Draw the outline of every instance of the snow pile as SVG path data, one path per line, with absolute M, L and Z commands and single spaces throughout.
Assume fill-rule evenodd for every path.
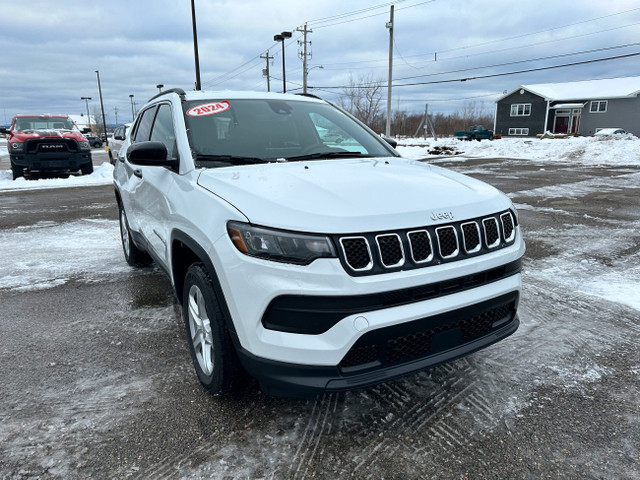
M 454 138 L 443 138 L 439 140 L 415 138 L 401 139 L 397 149 L 403 156 L 413 159 L 432 158 L 451 155 L 457 155 L 467 158 L 499 158 L 532 159 L 541 162 L 570 163 L 593 166 L 598 165 L 631 165 L 636 166 L 640 165 L 640 139 L 632 135 L 621 135 L 619 136 L 549 138 L 542 139 L 532 138 L 507 138 L 491 141 L 461 141 Z
M 113 166 L 109 163 L 104 163 L 94 169 L 93 173 L 89 175 L 77 176 L 73 175 L 67 178 L 48 178 L 28 180 L 22 177 L 12 181 L 12 174 L 10 170 L 0 170 L 0 191 L 24 190 L 29 189 L 42 189 L 85 186 L 108 185 L 113 182 Z

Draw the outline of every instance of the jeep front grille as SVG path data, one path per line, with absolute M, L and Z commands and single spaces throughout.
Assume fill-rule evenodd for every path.
M 333 237 L 339 245 L 340 258 L 348 273 L 354 276 L 385 273 L 392 271 L 418 268 L 447 262 L 460 260 L 508 246 L 514 243 L 517 223 L 511 210 L 490 216 L 446 224 L 391 232 L 373 232 L 354 235 Z

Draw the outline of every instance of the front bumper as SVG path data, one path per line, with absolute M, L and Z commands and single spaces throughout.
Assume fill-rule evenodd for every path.
M 10 159 L 13 166 L 25 168 L 30 171 L 40 171 L 44 172 L 63 171 L 67 170 L 72 171 L 79 170 L 82 166 L 92 162 L 91 154 L 90 150 L 85 152 L 40 153 L 34 154 L 29 153 L 23 154 L 11 154 Z
M 315 366 L 284 363 L 257 357 L 242 349 L 238 351 L 239 358 L 247 371 L 258 379 L 262 390 L 269 395 L 305 397 L 317 395 L 325 392 L 340 391 L 369 386 L 413 373 L 466 355 L 500 341 L 515 332 L 520 324 L 516 313 L 519 292 L 513 292 L 490 300 L 459 309 L 407 323 L 376 330 L 362 336 L 338 366 Z

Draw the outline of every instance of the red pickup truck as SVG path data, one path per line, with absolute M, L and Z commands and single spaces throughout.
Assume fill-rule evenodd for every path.
M 8 147 L 12 172 L 14 180 L 32 172 L 66 174 L 79 170 L 84 175 L 92 173 L 93 169 L 90 144 L 72 120 L 66 115 L 18 115 L 13 118 L 12 123 L 9 129 L 0 127 L 0 133 L 9 134 Z

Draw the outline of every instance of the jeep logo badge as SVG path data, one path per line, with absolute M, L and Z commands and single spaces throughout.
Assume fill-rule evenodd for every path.
M 447 211 L 443 212 L 432 212 L 431 215 L 431 219 L 435 221 L 440 220 L 453 220 L 454 216 L 452 212 L 450 211 Z

